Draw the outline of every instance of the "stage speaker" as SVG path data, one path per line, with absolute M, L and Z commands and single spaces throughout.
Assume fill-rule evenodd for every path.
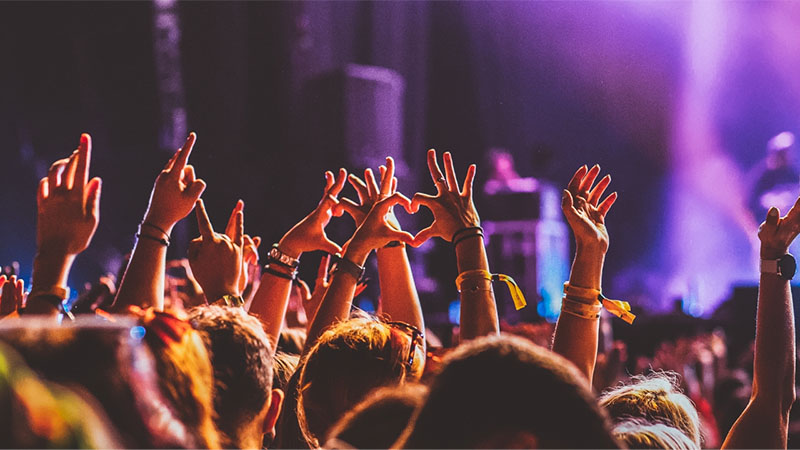
M 396 72 L 387 68 L 349 64 L 340 69 L 317 77 L 308 82 L 305 91 L 305 111 L 307 128 L 304 132 L 308 155 L 316 159 L 324 153 L 323 163 L 331 167 L 338 167 L 345 162 L 352 170 L 370 167 L 376 170 L 379 165 L 384 164 L 386 156 L 392 156 L 396 163 L 396 175 L 403 178 L 408 172 L 403 149 L 404 117 L 403 99 L 405 87 L 404 78 Z

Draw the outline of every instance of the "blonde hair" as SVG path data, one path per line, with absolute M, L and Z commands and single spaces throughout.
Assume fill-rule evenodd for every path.
M 614 422 L 618 423 L 630 419 L 643 419 L 650 423 L 661 423 L 675 428 L 681 431 L 699 447 L 701 443 L 700 420 L 696 409 L 693 403 L 677 386 L 678 375 L 673 372 L 665 372 L 661 371 L 647 376 L 641 375 L 632 376 L 629 383 L 622 384 L 603 393 L 599 399 L 599 403 L 609 414 Z
M 309 445 L 318 446 L 318 436 L 322 437 L 335 421 L 361 400 L 375 387 L 402 384 L 408 376 L 416 380 L 421 373 L 424 363 L 424 354 L 419 347 L 412 367 L 406 368 L 406 358 L 411 344 L 405 333 L 372 317 L 360 316 L 338 323 L 323 333 L 304 358 L 298 382 L 297 415 L 301 431 Z
M 663 449 L 686 450 L 699 450 L 700 446 L 689 438 L 684 432 L 673 427 L 660 423 L 653 424 L 640 420 L 632 420 L 634 419 L 618 423 L 614 428 L 613 433 L 616 439 L 625 445 L 628 449 Z

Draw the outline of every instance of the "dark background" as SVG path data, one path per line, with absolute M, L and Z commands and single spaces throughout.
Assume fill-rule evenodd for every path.
M 181 32 L 181 66 L 189 130 L 199 133 L 191 162 L 209 187 L 203 195 L 213 222 L 221 229 L 238 197 L 246 202 L 246 230 L 271 244 L 318 203 L 324 182 L 321 171 L 337 167 L 332 143 L 304 139 L 315 126 L 304 113 L 306 83 L 350 63 L 380 66 L 396 70 L 405 80 L 404 156 L 410 171 L 400 190 L 410 196 L 418 190 L 434 192 L 425 165 L 425 149 L 452 150 L 460 175 L 471 162 L 484 163 L 487 148 L 501 146 L 513 151 L 520 175 L 542 177 L 562 187 L 579 165 L 598 163 L 615 177 L 612 186 L 621 196 L 608 218 L 613 243 L 607 259 L 607 290 L 624 285 L 643 273 L 656 274 L 650 287 L 664 286 L 671 273 L 669 229 L 676 160 L 672 155 L 678 97 L 687 70 L 685 36 L 688 4 L 653 3 L 651 8 L 628 2 L 224 2 L 178 3 Z M 154 179 L 174 148 L 160 148 L 160 104 L 153 47 L 154 5 L 149 2 L 0 4 L 0 188 L 0 261 L 20 260 L 24 276 L 29 276 L 35 245 L 35 189 L 50 163 L 71 153 L 82 131 L 93 135 L 92 175 L 104 178 L 100 226 L 91 248 L 78 258 L 71 277 L 73 285 L 116 268 L 130 249 Z M 747 169 L 760 161 L 767 138 L 797 124 L 792 86 L 758 59 L 763 49 L 754 43 L 740 59 L 729 64 L 728 81 L 719 87 L 714 121 L 722 146 L 737 166 Z M 433 253 L 446 267 L 454 264 L 452 255 L 444 251 Z M 415 233 L 429 217 L 404 222 Z M 189 236 L 195 233 L 194 219 L 186 219 Z M 737 6 L 749 12 L 762 6 Z M 170 250 L 180 252 L 185 238 Z M 486 177 L 484 164 L 476 184 Z M 340 242 L 345 233 L 333 229 Z M 359 173 L 364 167 L 346 167 Z

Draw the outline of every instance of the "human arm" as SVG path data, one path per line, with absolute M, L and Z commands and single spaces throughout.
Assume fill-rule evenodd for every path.
M 79 146 L 68 159 L 57 160 L 51 167 L 47 177 L 40 180 L 37 196 L 37 252 L 34 259 L 32 287 L 26 307 L 26 314 L 57 315 L 59 311 L 58 302 L 66 295 L 69 273 L 76 256 L 88 247 L 99 223 L 99 207 L 101 188 L 101 179 L 96 177 L 89 180 L 88 176 L 91 159 L 91 137 L 85 133 L 81 135 Z
M 164 299 L 164 287 L 167 247 L 161 241 L 169 236 L 174 226 L 191 212 L 197 200 L 205 189 L 205 182 L 196 178 L 193 166 L 187 164 L 196 139 L 196 133 L 190 133 L 184 145 L 175 153 L 156 179 L 142 226 L 131 256 L 111 310 L 118 313 L 126 313 L 129 306 L 154 307 L 158 310 L 163 309 Z
M 575 237 L 576 251 L 570 274 L 569 285 L 601 291 L 603 263 L 609 244 L 609 236 L 604 223 L 606 215 L 618 196 L 614 193 L 600 201 L 611 180 L 610 176 L 606 175 L 592 188 L 595 181 L 600 172 L 600 167 L 596 165 L 590 169 L 583 166 L 576 172 L 562 196 L 562 209 Z M 563 309 L 556 326 L 552 350 L 568 359 L 585 375 L 589 387 L 591 387 L 598 348 L 599 318 L 590 319 L 567 313 Z
M 397 191 L 390 195 L 393 175 L 386 171 L 381 180 L 379 198 L 347 244 L 341 261 L 337 262 L 328 288 L 309 327 L 304 353 L 309 350 L 324 331 L 334 324 L 347 319 L 349 316 L 353 298 L 359 279 L 352 273 L 342 267 L 353 266 L 363 268 L 371 251 L 380 248 L 393 241 L 399 241 L 410 245 L 415 238 L 409 233 L 395 229 L 388 222 L 389 211 L 398 203 L 410 212 L 411 201 Z
M 423 315 L 412 273 L 405 245 L 393 244 L 376 249 L 381 298 L 380 311 L 393 321 L 399 321 L 412 325 L 420 330 L 425 330 Z M 341 199 L 337 213 L 346 212 L 352 217 L 357 227 L 361 225 L 372 206 L 380 198 L 380 190 L 371 169 L 365 169 L 364 181 L 352 174 L 347 179 L 357 192 L 359 203 L 346 198 Z M 397 188 L 397 179 L 394 175 L 394 159 L 387 157 L 385 166 L 380 167 L 381 178 L 391 179 L 389 195 L 394 194 Z M 386 215 L 387 224 L 398 231 L 402 229 L 394 214 L 392 207 Z
M 789 281 L 771 273 L 761 273 L 759 285 L 752 394 L 749 403 L 732 427 L 721 448 L 786 448 L 790 410 L 795 398 L 795 329 L 792 298 Z M 760 226 L 758 236 L 761 243 L 760 256 L 762 260 L 775 260 L 788 252 L 788 248 L 800 230 L 800 198 L 782 219 L 777 208 L 771 208 L 764 223 Z
M 325 172 L 326 183 L 322 198 L 315 209 L 287 232 L 278 243 L 278 250 L 296 260 L 305 252 L 320 250 L 333 254 L 341 252 L 341 248 L 327 237 L 325 229 L 333 215 L 333 209 L 338 203 L 337 197 L 343 188 L 347 173 L 341 168 L 336 177 L 332 172 Z M 252 300 L 250 311 L 262 321 L 267 334 L 275 344 L 278 340 L 288 304 L 292 283 L 292 270 L 279 264 L 269 264 L 270 269 L 263 272 L 261 282 Z
M 431 149 L 427 155 L 428 168 L 437 189 L 436 196 L 418 193 L 412 198 L 412 211 L 416 212 L 421 205 L 431 210 L 434 216 L 434 222 L 428 227 L 420 231 L 414 238 L 414 246 L 419 246 L 428 239 L 437 236 L 451 242 L 455 234 L 463 230 L 480 226 L 480 220 L 473 202 L 473 185 L 476 169 L 475 164 L 469 166 L 463 186 L 459 189 L 451 154 L 446 151 L 443 156 L 445 175 L 440 171 L 435 150 Z M 499 323 L 494 295 L 490 281 L 485 279 L 468 279 L 462 283 L 460 291 L 461 304 L 460 333 L 462 341 L 499 333 Z M 482 234 L 476 233 L 465 239 L 459 238 L 455 246 L 457 264 L 459 273 L 476 270 L 490 271 Z

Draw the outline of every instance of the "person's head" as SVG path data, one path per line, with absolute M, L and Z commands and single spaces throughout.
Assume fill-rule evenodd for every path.
M 405 325 L 385 323 L 370 317 L 356 317 L 336 324 L 321 335 L 304 359 L 298 383 L 298 397 L 297 414 L 300 427 L 310 445 L 317 445 L 317 440 L 322 438 L 333 423 L 362 399 L 368 392 L 377 387 L 402 384 L 406 379 L 415 380 L 421 375 L 424 365 L 424 353 L 421 342 L 421 334 L 412 339 L 413 334 Z
M 84 316 L 73 322 L 68 322 L 58 325 L 51 319 L 26 318 L 0 322 L 0 340 L 15 349 L 31 369 L 44 379 L 87 393 L 95 398 L 119 436 L 120 446 L 134 448 L 156 448 L 197 447 L 201 444 L 178 418 L 171 402 L 165 399 L 158 386 L 154 360 L 146 345 L 142 343 L 143 334 L 134 321 L 122 316 L 115 316 L 116 323 L 106 322 L 96 317 Z
M 413 383 L 408 383 L 401 386 L 382 387 L 370 392 L 366 398 L 358 404 L 333 425 L 327 435 L 325 448 L 334 448 L 338 446 L 363 449 L 372 448 L 389 448 L 399 437 L 408 424 L 415 409 L 423 403 L 427 390 L 424 385 Z
M 664 372 L 656 372 L 647 376 L 632 376 L 629 382 L 610 389 L 603 393 L 599 400 L 600 404 L 608 413 L 615 423 L 631 419 L 642 419 L 651 423 L 663 423 L 683 431 L 698 447 L 701 443 L 701 437 L 699 417 L 696 409 L 690 399 L 680 391 L 677 385 L 677 374 Z
M 300 356 L 295 354 L 286 353 L 279 351 L 274 355 L 273 362 L 273 388 L 279 389 L 285 393 L 289 380 L 298 367 Z
M 439 373 L 433 377 L 426 400 L 394 447 L 419 448 L 616 448 L 618 444 L 610 433 L 609 422 L 589 391 L 585 379 L 572 364 L 563 358 L 522 338 L 502 335 L 482 338 L 463 344 L 447 356 Z
M 213 370 L 214 382 L 214 404 L 217 426 L 222 434 L 223 446 L 251 447 L 260 446 L 264 434 L 274 433 L 274 426 L 280 411 L 283 394 L 280 390 L 272 389 L 272 347 L 260 321 L 240 308 L 213 305 L 189 309 L 190 322 L 194 328 L 205 333 Z
M 161 392 L 167 400 L 171 402 L 176 413 L 192 434 L 197 437 L 198 445 L 205 448 L 219 448 L 220 444 L 217 430 L 214 424 L 213 391 L 213 378 L 211 365 L 202 333 L 197 331 L 185 320 L 172 313 L 160 312 L 150 309 L 139 311 L 140 322 L 144 328 L 144 339 L 155 359 L 158 382 Z
M 660 423 L 649 423 L 645 421 L 632 419 L 617 424 L 613 430 L 615 437 L 629 449 L 662 449 L 685 450 L 699 450 L 700 446 L 683 433 L 682 431 L 670 426 Z

